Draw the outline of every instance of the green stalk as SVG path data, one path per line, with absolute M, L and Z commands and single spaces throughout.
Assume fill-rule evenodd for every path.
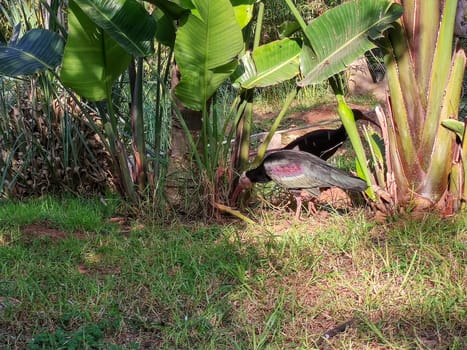
M 237 170 L 243 171 L 248 167 L 249 161 L 249 154 L 251 131 L 253 120 L 253 88 L 242 92 L 241 96 L 246 103 L 245 109 L 237 125 L 237 140 L 240 144 L 238 152 L 238 158 L 233 161 L 237 164 L 233 164 Z M 253 45 L 253 51 L 259 46 L 260 42 L 262 25 L 264 17 L 264 3 L 260 1 L 258 12 Z M 237 156 L 237 151 L 235 155 Z
M 244 112 L 247 104 L 247 101 L 242 97 L 244 96 L 239 95 L 239 100 L 238 107 L 236 111 L 236 115 L 235 120 L 233 124 L 234 128 L 233 127 L 228 137 L 232 138 L 235 132 L 235 140 L 233 154 L 232 159 L 233 168 L 236 170 L 240 170 L 240 150 L 242 142 L 241 136 L 243 131 L 244 116 Z
M 248 167 L 249 159 L 249 155 L 251 132 L 251 128 L 253 120 L 253 89 L 246 91 L 246 104 L 242 120 L 243 124 L 241 137 L 240 154 L 239 152 L 240 158 L 239 169 L 242 171 Z
M 203 168 L 201 169 L 205 169 L 208 177 L 208 179 L 212 179 L 211 174 L 212 176 L 212 169 L 209 154 L 209 138 L 210 140 L 208 127 L 209 121 L 209 117 L 207 109 L 206 104 L 204 104 L 202 112 L 202 138 L 203 160 Z
M 211 123 L 208 123 L 207 127 L 208 137 L 208 156 L 209 164 L 211 171 L 219 166 L 215 160 L 215 156 L 217 148 L 220 147 L 221 140 L 219 140 L 218 127 L 218 117 L 216 105 L 217 92 L 215 92 L 212 97 L 208 100 L 209 108 L 207 107 L 208 120 L 211 120 Z M 214 176 L 214 172 L 209 175 Z M 214 179 L 214 177 L 210 177 L 209 179 Z
M 264 3 L 260 1 L 258 11 L 256 28 L 253 45 L 253 49 L 257 48 L 260 44 L 261 34 L 261 30 L 264 17 Z
M 291 1 L 293 0 L 285 0 L 285 1 L 295 18 L 304 34 L 306 37 L 306 29 L 307 25 L 305 21 L 303 19 L 300 13 L 293 2 Z M 308 37 L 307 38 L 309 42 L 311 42 Z
M 217 99 L 218 95 L 216 91 L 212 98 L 211 108 L 212 127 L 212 140 L 210 141 L 211 147 L 211 158 L 213 161 L 214 167 L 218 163 L 214 161 L 215 157 L 215 155 L 217 152 L 218 147 L 220 147 L 223 140 L 218 138 L 222 137 L 219 134 L 219 128 L 218 117 L 219 117 L 217 105 Z
M 419 85 L 422 91 L 429 91 L 430 87 L 430 71 L 425 68 L 430 66 L 434 66 L 434 51 L 440 49 L 436 49 L 436 40 L 434 40 L 438 34 L 438 28 L 432 23 L 438 23 L 439 21 L 441 1 L 437 0 L 425 0 L 419 2 L 420 9 L 415 8 L 416 4 L 412 4 L 414 13 L 418 9 L 419 13 L 412 17 L 404 16 L 405 21 L 411 21 L 416 18 L 417 23 L 411 23 L 411 28 L 423 28 L 423 35 L 419 35 L 418 38 L 419 53 L 416 57 L 417 61 L 416 68 L 416 72 L 419 79 Z M 447 57 L 451 55 L 451 50 L 444 53 Z M 450 41 L 453 37 L 451 32 L 449 39 Z M 404 2 L 404 12 L 407 5 Z M 453 23 L 451 23 L 453 29 Z M 425 94 L 421 94 L 423 97 Z
M 157 183 L 157 179 L 159 178 L 159 174 L 160 168 L 159 169 L 160 153 L 160 146 L 162 119 L 161 96 L 161 90 L 158 86 L 164 82 L 160 81 L 162 59 L 161 54 L 161 50 L 162 46 L 161 43 L 158 43 L 157 58 L 157 74 L 158 78 L 157 80 L 156 103 L 155 110 L 156 108 L 156 113 L 154 123 L 153 138 L 154 136 L 154 152 L 155 150 L 153 165 L 153 175 L 154 183 Z
M 420 123 L 420 115 L 413 110 L 417 103 L 419 103 L 418 98 L 414 95 L 417 90 L 416 78 L 407 53 L 409 49 L 405 39 L 405 34 L 400 26 L 397 26 L 389 32 L 390 41 L 384 41 L 385 51 L 384 59 L 387 75 L 389 91 L 390 91 L 392 113 L 395 125 L 398 130 L 400 143 L 398 146 L 402 151 L 400 155 L 405 169 L 418 163 L 416 156 L 416 149 L 415 145 L 416 139 L 415 127 L 410 127 Z
M 109 89 L 107 99 L 107 108 L 110 120 L 110 123 L 106 123 L 104 126 L 107 136 L 109 139 L 109 145 L 112 151 L 112 155 L 117 161 L 118 169 L 121 177 L 123 189 L 127 197 L 133 202 L 137 202 L 137 195 L 134 188 L 133 183 L 128 166 L 128 157 L 124 146 L 119 137 L 116 118 L 113 109 L 110 90 Z
M 433 188 L 442 189 L 448 182 L 449 175 L 452 162 L 445 162 L 453 159 L 454 152 L 455 134 L 440 125 L 442 121 L 454 117 L 457 119 L 465 67 L 466 63 L 466 56 L 464 50 L 461 49 L 457 51 L 451 64 L 451 70 L 444 88 L 444 97 L 440 102 L 442 105 L 441 110 L 437 119 L 437 130 L 431 146 L 427 145 L 428 148 L 422 148 L 422 151 L 430 151 L 431 153 L 429 166 L 426 172 L 427 181 L 425 181 L 420 192 L 424 195 L 424 190 L 429 193 L 433 193 Z M 440 197 L 445 191 L 439 190 L 436 195 Z M 433 198 L 436 200 L 440 198 Z
M 366 191 L 367 195 L 373 200 L 377 200 L 375 194 L 372 188 L 371 178 L 364 149 L 357 129 L 354 116 L 352 110 L 346 103 L 344 97 L 340 94 L 336 94 L 336 98 L 338 102 L 338 113 L 345 128 L 350 140 L 353 147 L 356 153 L 358 165 L 364 176 L 366 182 L 369 187 Z
M 427 152 L 431 152 L 438 131 L 440 120 L 440 110 L 443 108 L 442 103 L 445 97 L 446 89 L 452 66 L 453 46 L 453 34 L 457 5 L 457 0 L 446 0 L 442 20 L 439 29 L 436 33 L 438 38 L 434 56 L 430 57 L 430 65 L 437 68 L 431 70 L 430 87 L 427 91 L 428 101 L 427 112 L 423 129 L 421 144 L 421 150 Z M 425 170 L 431 162 L 431 157 L 422 157 L 423 167 Z M 434 42 L 436 37 L 431 38 Z

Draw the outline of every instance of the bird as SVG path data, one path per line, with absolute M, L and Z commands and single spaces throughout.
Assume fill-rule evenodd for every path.
M 255 183 L 265 183 L 272 181 L 291 192 L 295 198 L 297 205 L 295 216 L 296 220 L 300 219 L 301 206 L 304 198 L 309 199 L 309 209 L 312 213 L 316 211 L 312 200 L 320 195 L 320 188 L 339 187 L 345 190 L 360 192 L 365 190 L 367 186 L 366 182 L 361 179 L 332 166 L 322 159 L 312 154 L 306 152 L 294 150 L 280 150 L 267 155 L 259 166 L 255 168 L 242 173 L 232 196 L 233 203 L 235 203 L 240 193 L 245 189 L 250 187 Z
M 313 154 L 325 160 L 329 159 L 343 144 L 347 139 L 348 136 L 344 126 L 342 125 L 336 129 L 320 129 L 309 132 L 291 142 L 282 148 L 285 150 L 298 150 Z M 352 109 L 356 121 L 359 120 L 367 120 L 378 126 L 379 126 L 375 121 L 357 109 Z

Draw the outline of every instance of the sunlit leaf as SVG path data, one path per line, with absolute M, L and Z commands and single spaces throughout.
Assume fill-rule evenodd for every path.
M 100 28 L 94 24 L 88 16 L 76 5 L 74 1 L 70 1 L 69 5 L 68 20 L 69 31 L 68 38 L 65 49 L 61 73 L 61 78 L 64 84 L 74 90 L 80 95 L 94 101 L 103 100 L 109 96 L 113 83 L 129 65 L 131 56 Z
M 237 65 L 237 56 L 243 48 L 243 36 L 234 14 L 233 8 L 228 0 L 205 1 L 201 0 L 192 0 L 196 8 L 181 25 L 178 30 L 175 45 L 175 57 L 181 73 L 181 79 L 175 90 L 176 96 L 188 107 L 195 110 L 201 110 L 207 100 L 232 73 Z
M 146 10 L 143 5 L 135 0 L 73 0 L 80 8 L 95 24 L 101 28 L 121 46 L 129 53 L 135 56 L 148 56 L 154 52 L 153 44 L 156 27 L 156 23 L 151 15 Z
M 441 122 L 442 125 L 446 128 L 455 133 L 462 139 L 465 133 L 465 123 L 458 120 L 452 119 L 446 119 Z
M 374 41 L 380 37 L 385 30 L 391 27 L 392 23 L 402 15 L 402 7 L 397 4 L 392 4 L 386 0 L 366 0 L 360 1 L 347 2 L 328 11 L 311 22 L 306 29 L 306 35 L 310 42 L 312 49 L 305 45 L 301 59 L 301 70 L 305 78 L 297 84 L 304 86 L 324 80 L 345 69 L 351 63 L 365 52 L 375 47 Z
M 234 6 L 234 10 L 237 21 L 241 28 L 242 28 L 246 27 L 253 17 L 254 5 L 255 1 L 257 0 L 231 0 L 232 5 Z
M 299 67 L 300 45 L 296 40 L 286 39 L 276 41 L 260 46 L 250 54 L 245 55 L 242 59 L 242 67 L 241 65 L 242 75 L 235 79 L 235 83 L 246 89 L 257 87 L 263 87 L 273 85 L 292 78 L 296 76 L 299 72 Z

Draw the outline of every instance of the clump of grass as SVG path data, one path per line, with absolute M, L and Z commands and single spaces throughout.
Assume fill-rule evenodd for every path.
M 19 301 L 5 305 L 0 311 L 0 347 L 6 349 L 63 346 L 72 341 L 83 348 L 106 349 L 132 349 L 141 348 L 164 349 L 290 349 L 294 348 L 375 349 L 465 349 L 466 289 L 465 271 L 467 235 L 465 215 L 448 221 L 430 217 L 418 223 L 399 216 L 385 224 L 374 224 L 362 210 L 343 215 L 330 214 L 327 219 L 310 219 L 292 226 L 283 219 L 265 220 L 261 226 L 177 225 L 165 227 L 150 222 L 134 226 L 129 232 L 106 226 L 107 210 L 98 203 L 79 202 L 85 215 L 95 214 L 95 227 L 85 226 L 78 215 L 71 215 L 77 206 L 61 201 L 60 210 L 48 200 L 29 203 L 31 213 L 45 208 L 57 214 L 45 217 L 67 217 L 77 221 L 64 226 L 85 231 L 84 236 L 69 235 L 56 241 L 46 238 L 26 239 L 20 228 L 14 240 L 0 240 L 0 298 Z M 16 227 L 4 215 L 14 217 L 17 203 L 2 205 L 0 221 L 9 223 L 2 231 L 3 236 Z M 326 340 L 320 336 L 346 321 L 351 321 L 349 327 Z M 44 212 L 33 219 L 44 220 Z
M 0 226 L 5 227 L 14 227 L 42 221 L 47 221 L 53 223 L 61 228 L 69 231 L 78 230 L 82 230 L 97 231 L 101 229 L 105 229 L 106 219 L 115 211 L 119 204 L 119 199 L 110 197 L 105 200 L 101 200 L 78 198 L 69 196 L 61 199 L 53 197 L 45 197 L 21 201 L 0 202 Z

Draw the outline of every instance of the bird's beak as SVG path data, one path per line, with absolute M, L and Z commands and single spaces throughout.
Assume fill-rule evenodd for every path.
M 243 174 L 242 174 L 239 179 L 238 185 L 236 187 L 232 195 L 232 202 L 235 206 L 235 204 L 241 192 L 247 188 L 251 187 L 252 183 L 250 179 Z

